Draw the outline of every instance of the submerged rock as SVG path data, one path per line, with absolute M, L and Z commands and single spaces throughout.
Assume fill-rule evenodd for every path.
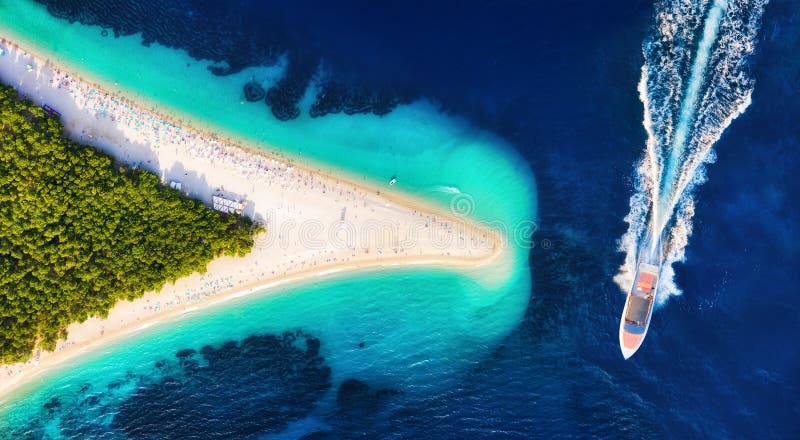
M 249 81 L 244 87 L 244 91 L 245 99 L 249 102 L 254 102 L 259 101 L 265 98 L 266 92 L 262 86 L 254 81 Z
M 238 341 L 230 340 L 218 345 L 207 345 L 197 352 L 190 349 L 179 351 L 168 367 L 169 374 L 139 381 L 134 391 L 117 409 L 110 427 L 134 438 L 201 438 L 205 439 L 254 438 L 259 435 L 279 433 L 294 422 L 308 416 L 331 385 L 330 381 L 331 371 L 319 353 L 319 339 L 300 331 L 277 334 L 254 335 Z
M 355 379 L 350 379 L 343 382 L 339 387 L 337 393 L 336 402 L 340 409 L 351 412 L 355 411 L 364 412 L 372 412 L 376 410 L 391 397 L 400 393 L 399 391 L 387 388 L 379 389 L 374 389 L 368 384 L 362 381 Z
M 180 350 L 176 353 L 176 357 L 179 359 L 187 358 L 193 356 L 196 352 L 196 350 L 192 349 L 182 349 L 184 350 Z
M 301 113 L 298 105 L 308 88 L 313 75 L 317 68 L 317 62 L 301 55 L 294 55 L 290 60 L 283 77 L 267 91 L 265 102 L 270 108 L 274 116 L 281 121 L 291 120 L 297 118 Z
M 370 92 L 367 88 L 356 86 L 348 86 L 342 83 L 334 81 L 330 81 L 322 84 L 309 111 L 310 117 L 321 117 L 329 114 L 344 113 L 348 115 L 371 113 L 380 116 L 390 113 L 399 104 L 411 102 L 414 95 L 400 90 L 396 90 L 392 92 Z
M 59 399 L 55 397 L 52 398 L 52 399 L 43 405 L 43 408 L 52 414 L 57 409 L 61 407 L 61 403 Z
M 306 354 L 309 356 L 316 356 L 318 355 L 321 344 L 320 340 L 316 338 L 312 337 L 308 337 L 306 340 Z
M 339 437 L 334 436 L 334 434 L 324 431 L 316 431 L 305 435 L 298 440 L 317 440 L 334 439 L 338 439 Z

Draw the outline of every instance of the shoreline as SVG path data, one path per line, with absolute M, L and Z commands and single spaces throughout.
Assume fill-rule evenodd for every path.
M 224 127 L 215 125 L 191 114 L 156 101 L 122 85 L 105 80 L 83 70 L 78 66 L 66 61 L 59 55 L 52 53 L 32 42 L 6 29 L 0 29 L 0 46 L 11 46 L 38 60 L 44 61 L 45 65 L 65 71 L 80 73 L 77 77 L 78 80 L 133 104 L 153 114 L 175 126 L 199 132 L 221 143 L 229 144 L 246 151 L 276 159 L 325 177 L 358 186 L 387 192 L 384 198 L 443 216 L 453 215 L 447 208 L 412 195 L 392 190 L 386 187 L 385 182 L 375 180 L 365 175 L 358 176 L 353 172 L 329 163 L 324 163 L 281 148 L 242 133 L 236 133 Z M 469 223 L 483 225 L 483 221 L 460 218 Z
M 68 337 L 54 353 L 39 352 L 27 363 L 1 366 L 0 395 L 5 402 L 12 393 L 66 361 L 151 326 L 174 320 L 183 315 L 243 296 L 268 293 L 270 288 L 312 281 L 321 277 L 393 266 L 400 268 L 420 265 L 445 269 L 462 269 L 486 266 L 497 261 L 504 252 L 508 238 L 496 230 L 410 196 L 390 191 L 387 195 L 365 178 L 366 184 L 357 184 L 347 173 L 344 178 L 299 164 L 282 152 L 274 154 L 267 150 L 249 145 L 247 141 L 231 141 L 215 134 L 221 129 L 211 129 L 201 122 L 198 129 L 181 118 L 165 117 L 162 111 L 138 105 L 136 99 L 120 97 L 123 91 L 112 93 L 102 86 L 71 76 L 61 89 L 61 72 L 68 72 L 49 58 L 43 58 L 7 38 L 2 39 L 7 52 L 0 60 L 0 71 L 20 81 L 10 84 L 22 95 L 38 101 L 26 88 L 42 94 L 49 93 L 53 102 L 58 99 L 66 136 L 110 154 L 119 163 L 136 164 L 160 174 L 165 185 L 174 169 L 203 173 L 189 187 L 198 187 L 185 194 L 209 203 L 201 196 L 219 184 L 223 192 L 253 198 L 253 212 L 246 214 L 256 219 L 263 213 L 255 211 L 256 207 L 272 205 L 278 221 L 327 218 L 332 224 L 350 208 L 362 224 L 375 220 L 389 221 L 408 232 L 427 233 L 429 242 L 422 244 L 418 255 L 408 255 L 408 250 L 394 242 L 394 255 L 378 245 L 370 256 L 371 245 L 364 252 L 356 245 L 328 250 L 310 249 L 302 240 L 278 249 L 273 246 L 259 247 L 258 236 L 253 250 L 245 257 L 220 257 L 209 263 L 204 274 L 197 273 L 166 285 L 158 292 L 150 292 L 133 301 L 117 302 L 105 319 L 93 318 L 68 328 Z M 160 145 L 158 129 L 155 143 L 146 135 L 122 125 L 132 108 L 136 123 L 140 115 L 155 126 L 171 126 L 191 139 L 176 140 L 168 146 Z M 434 230 L 441 230 L 467 244 L 478 245 L 465 250 L 457 246 L 445 249 L 436 246 Z M 96 98 L 100 103 L 117 100 L 118 118 L 100 118 L 98 109 L 92 107 Z M 35 77 L 30 84 L 25 84 L 31 71 L 22 71 L 21 58 L 36 64 Z M 242 160 L 256 160 L 259 170 L 252 168 L 252 161 L 242 170 Z M 262 271 L 260 278 L 257 272 L 275 261 L 282 261 Z M 157 168 L 163 163 L 173 164 L 173 169 Z M 481 282 L 481 278 L 473 271 L 467 275 Z M 53 76 L 49 84 L 42 80 L 49 73 Z M 70 106 L 84 99 L 85 106 Z M 156 160 L 156 170 L 150 169 L 151 160 Z M 261 194 L 254 192 L 257 186 L 264 190 Z M 99 98 L 88 91 L 102 92 Z M 214 155 L 202 155 L 212 148 Z M 194 141 L 206 142 L 197 148 Z M 168 151 L 174 145 L 175 155 Z M 252 185 L 252 195 L 246 190 Z M 178 293 L 184 288 L 184 298 Z M 249 267 L 249 275 L 242 270 Z
M 383 263 L 343 265 L 339 267 L 332 267 L 325 270 L 310 270 L 271 280 L 263 284 L 245 287 L 225 293 L 212 300 L 181 309 L 167 310 L 151 316 L 135 325 L 123 326 L 98 338 L 87 340 L 63 350 L 54 352 L 25 374 L 15 376 L 15 380 L 0 382 L 0 414 L 3 410 L 2 406 L 14 400 L 16 394 L 26 391 L 25 387 L 33 385 L 34 379 L 40 379 L 50 373 L 57 373 L 54 369 L 67 362 L 78 359 L 81 355 L 92 353 L 150 328 L 175 322 L 186 315 L 204 311 L 233 300 L 250 296 L 272 296 L 272 290 L 281 287 L 300 286 L 320 280 L 330 280 L 356 272 L 366 273 L 388 267 L 409 268 L 418 265 L 440 268 L 444 270 L 475 268 L 488 264 L 500 255 L 496 252 L 489 261 L 469 262 L 455 259 L 448 261 L 444 259 L 425 260 L 396 261 Z

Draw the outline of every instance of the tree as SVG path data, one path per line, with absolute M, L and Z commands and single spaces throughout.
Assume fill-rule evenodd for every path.
M 160 184 L 158 176 L 140 169 L 130 169 L 121 164 L 115 165 L 112 157 L 63 137 L 63 125 L 28 100 L 21 99 L 12 87 L 0 86 L 0 364 L 26 360 L 35 348 L 53 349 L 58 339 L 65 337 L 67 325 L 95 316 L 105 316 L 117 301 L 134 299 L 149 291 L 159 289 L 167 282 L 195 272 L 204 272 L 208 262 L 221 255 L 243 255 L 251 249 L 254 235 L 259 229 L 246 217 L 221 213 Z

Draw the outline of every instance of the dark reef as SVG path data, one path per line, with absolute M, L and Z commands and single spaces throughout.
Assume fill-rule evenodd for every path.
M 378 115 L 389 114 L 396 105 L 412 101 L 413 95 L 409 93 L 392 95 L 384 93 L 371 93 L 363 88 L 356 86 L 347 86 L 339 82 L 326 82 L 321 86 L 314 103 L 309 110 L 310 117 L 320 117 L 327 114 L 344 113 L 350 115 L 361 113 L 372 113 Z
M 298 332 L 279 335 L 251 336 L 240 342 L 228 341 L 218 347 L 204 346 L 198 356 L 188 350 L 179 351 L 180 375 L 168 375 L 156 383 L 140 388 L 120 406 L 111 426 L 133 437 L 170 437 L 217 436 L 221 438 L 239 437 L 281 431 L 292 421 L 302 418 L 315 407 L 317 401 L 330 386 L 330 371 L 318 353 L 319 344 L 313 339 Z M 200 365 L 200 356 L 206 365 Z
M 319 354 L 320 340 L 300 331 L 279 334 L 255 335 L 240 341 L 228 341 L 218 346 L 205 346 L 199 351 L 186 349 L 176 352 L 174 358 L 158 360 L 157 375 L 150 372 L 130 373 L 99 391 L 86 384 L 72 391 L 51 398 L 43 406 L 37 418 L 13 433 L 0 433 L 0 438 L 41 438 L 54 425 L 67 438 L 109 438 L 114 433 L 123 433 L 130 439 L 177 438 L 234 439 L 281 432 L 291 423 L 308 416 L 324 393 L 331 388 L 331 371 Z M 114 413 L 114 418 L 109 427 L 102 421 L 103 415 Z M 136 389 L 131 396 L 126 394 L 131 388 Z
M 266 93 L 262 86 L 254 81 L 250 81 L 245 85 L 243 89 L 245 98 L 248 102 L 254 102 L 259 101 L 265 98 Z
M 144 44 L 149 45 L 155 42 L 168 47 L 184 49 L 195 59 L 205 59 L 220 63 L 224 62 L 227 66 L 217 66 L 211 69 L 214 74 L 221 75 L 235 73 L 250 65 L 274 62 L 277 58 L 270 45 L 254 44 L 252 38 L 256 31 L 264 37 L 269 37 L 271 26 L 256 29 L 263 15 L 258 13 L 245 15 L 237 7 L 227 7 L 220 2 L 203 2 L 187 0 L 163 1 L 156 0 L 133 2 L 124 1 L 72 0 L 35 0 L 47 7 L 48 12 L 56 17 L 88 25 L 98 25 L 113 30 L 115 37 L 130 35 L 141 32 Z
M 355 379 L 350 379 L 345 381 L 339 386 L 336 399 L 339 409 L 346 412 L 351 412 L 370 413 L 377 410 L 393 396 L 400 394 L 397 390 L 382 388 L 374 389 L 368 384 L 362 381 Z
M 341 438 L 333 433 L 322 431 L 318 431 L 305 435 L 298 440 L 324 440 L 328 439 L 333 440 L 338 440 Z
M 49 414 L 53 414 L 57 409 L 61 407 L 61 403 L 59 399 L 57 397 L 53 397 L 52 399 L 43 405 L 43 408 L 48 411 Z
M 283 121 L 297 118 L 301 112 L 298 106 L 320 65 L 322 54 L 308 51 L 306 47 L 299 47 L 296 41 L 306 39 L 295 29 L 286 29 L 279 12 L 257 0 L 242 0 L 222 2 L 195 0 L 176 0 L 172 1 L 148 0 L 133 2 L 124 1 L 76 0 L 34 0 L 46 6 L 51 15 L 68 21 L 104 27 L 101 33 L 105 37 L 112 29 L 116 38 L 141 32 L 144 46 L 156 43 L 169 47 L 185 50 L 195 60 L 211 60 L 214 64 L 208 67 L 213 74 L 220 76 L 236 73 L 247 67 L 274 64 L 281 54 L 288 53 L 290 61 L 284 76 L 265 93 L 261 86 L 252 81 L 243 86 L 246 100 L 253 102 L 264 100 L 278 119 Z M 377 115 L 387 114 L 398 104 L 411 101 L 414 96 L 404 92 L 383 90 L 374 92 L 360 89 L 358 78 L 350 78 L 346 83 L 323 80 L 318 95 L 309 112 L 312 117 L 319 117 L 331 113 L 373 113 Z M 338 72 L 327 72 L 329 77 L 335 77 Z
M 267 92 L 265 102 L 271 108 L 272 112 L 277 119 L 284 121 L 296 118 L 300 115 L 300 109 L 296 106 L 302 98 L 310 83 L 316 69 L 316 64 L 308 61 L 294 58 L 290 58 L 287 69 L 283 77 L 273 86 Z

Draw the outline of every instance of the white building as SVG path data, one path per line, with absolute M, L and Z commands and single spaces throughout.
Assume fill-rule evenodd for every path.
M 245 203 L 230 199 L 225 198 L 220 196 L 212 196 L 213 209 L 217 210 L 221 212 L 228 213 L 241 214 L 245 207 Z

